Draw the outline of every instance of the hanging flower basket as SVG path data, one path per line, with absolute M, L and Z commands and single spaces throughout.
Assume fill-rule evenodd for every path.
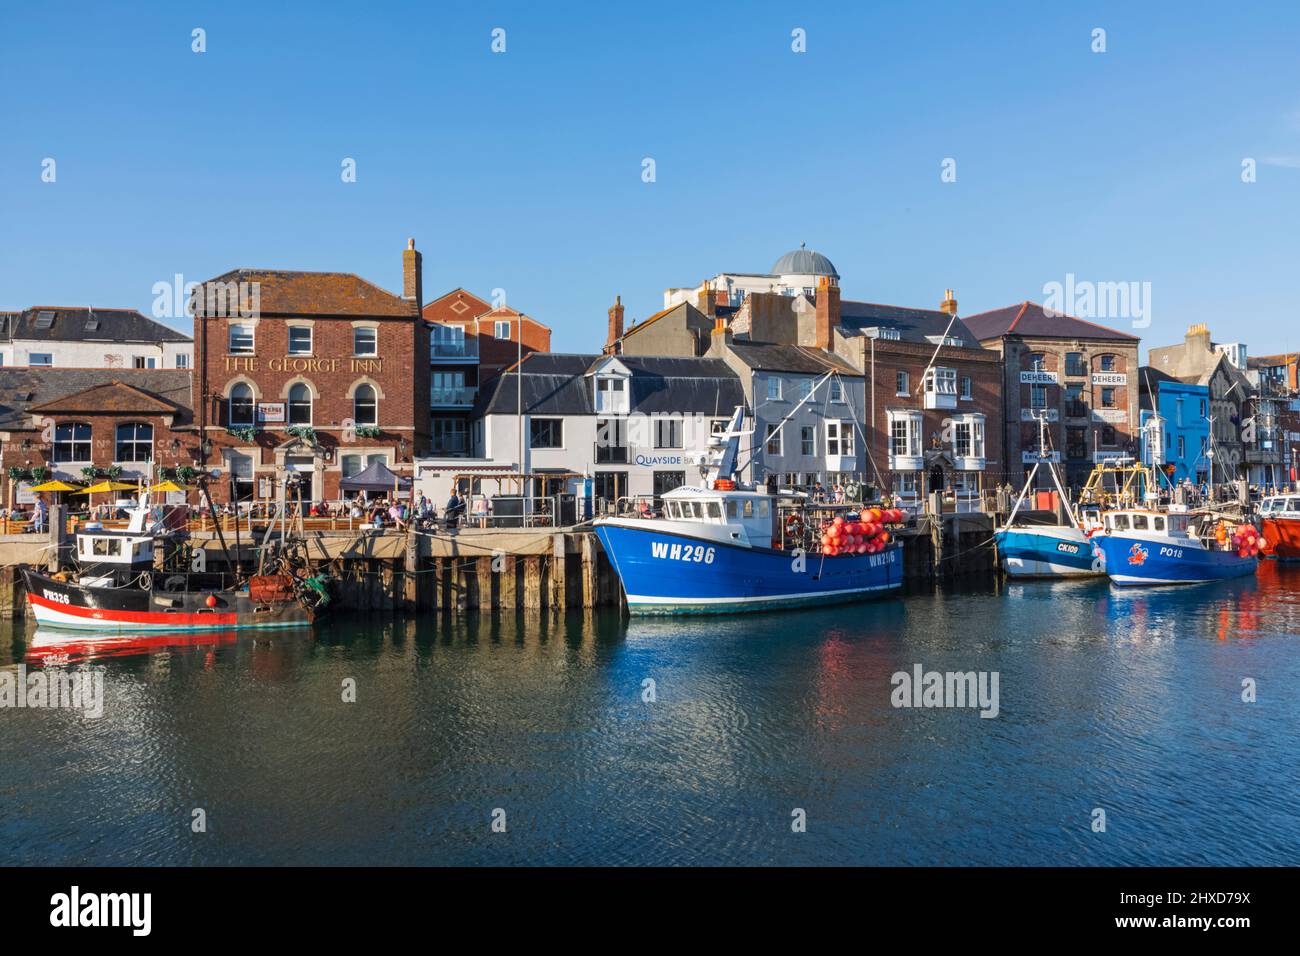
M 49 472 L 47 468 L 39 466 L 31 468 L 31 473 L 34 483 L 38 484 L 43 482 L 47 476 Z
M 287 428 L 285 433 L 291 436 L 310 443 L 316 445 L 316 434 L 311 426 L 303 425 L 295 425 Z
M 244 426 L 231 426 L 226 429 L 227 433 L 243 443 L 253 443 L 256 439 L 256 429 L 249 424 Z
M 13 481 L 23 481 L 28 479 L 32 476 L 29 471 L 19 466 L 10 466 L 8 469 L 8 476 Z
M 370 425 L 356 427 L 355 432 L 359 438 L 370 439 L 377 439 L 381 437 L 381 431 L 379 427 Z

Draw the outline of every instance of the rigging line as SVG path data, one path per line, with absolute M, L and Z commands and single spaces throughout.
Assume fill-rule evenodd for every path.
M 856 409 L 852 400 L 850 391 L 841 383 L 843 393 L 853 418 L 853 425 L 861 437 L 863 447 L 876 479 L 879 489 L 883 491 L 884 482 L 874 458 L 874 454 L 863 428 L 859 421 Z
M 921 378 L 921 384 L 917 392 L 918 396 L 923 389 L 926 376 L 932 367 L 946 341 L 954 323 L 957 319 L 957 315 L 955 311 L 951 316 L 949 323 L 944 333 L 936 347 L 929 362 L 926 367 Z
M 814 396 L 818 388 L 832 376 L 836 374 L 836 370 L 833 368 L 814 384 L 808 395 L 801 398 L 777 424 L 773 434 L 779 434 L 784 425 L 796 411 Z M 766 443 L 768 437 L 764 436 L 760 441 L 752 442 L 749 456 L 743 463 L 739 462 L 733 467 L 733 474 L 739 476 L 745 467 L 749 466 L 758 453 L 758 449 Z M 757 437 L 757 402 L 754 416 L 755 427 L 751 434 Z

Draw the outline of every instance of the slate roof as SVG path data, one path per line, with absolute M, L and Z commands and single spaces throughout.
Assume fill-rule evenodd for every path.
M 692 413 L 728 415 L 745 401 L 740 379 L 724 360 L 701 358 L 618 356 L 548 353 L 531 353 L 522 360 L 523 406 L 524 414 L 551 415 L 595 415 L 593 387 L 587 374 L 596 364 L 610 359 L 621 363 L 631 371 L 631 411 L 643 413 Z M 516 414 L 519 376 L 513 367 L 504 371 L 481 388 L 473 415 Z
M 192 422 L 191 375 L 188 370 L 87 369 L 0 367 L 0 430 L 29 429 L 28 409 L 118 382 L 156 397 L 169 405 L 177 408 L 176 426 Z
M 385 290 L 351 273 L 248 269 L 236 269 L 211 279 L 206 283 L 257 283 L 260 314 L 281 315 L 337 315 L 411 317 L 415 314 L 413 302 Z
M 734 339 L 730 345 L 731 350 L 749 368 L 758 370 L 816 374 L 824 374 L 833 369 L 843 374 L 861 377 L 862 373 L 838 356 L 820 349 L 802 346 L 756 342 L 746 340 Z
M 90 307 L 38 306 L 20 312 L 0 313 L 0 341 L 27 340 L 52 341 L 104 341 L 126 343 L 192 342 L 192 338 L 134 310 Z M 38 322 L 47 327 L 38 328 Z
M 1048 315 L 1041 304 L 1026 301 L 1015 305 L 966 317 L 964 321 L 969 329 L 981 342 L 1009 334 L 1045 337 L 1103 339 L 1138 342 L 1139 337 L 1067 315 Z
M 952 317 L 942 311 L 912 308 L 849 300 L 843 300 L 841 304 L 841 330 L 846 335 L 866 334 L 866 330 L 876 327 L 895 330 L 899 333 L 899 341 L 933 345 L 928 336 L 942 337 L 945 333 L 960 340 L 965 348 L 981 348 L 980 342 L 960 317 L 949 326 Z

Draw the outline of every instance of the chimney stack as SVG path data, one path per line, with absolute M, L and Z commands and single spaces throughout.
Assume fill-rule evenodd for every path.
M 816 310 L 814 346 L 829 351 L 834 351 L 834 332 L 840 327 L 841 313 L 840 290 L 832 278 L 823 276 L 819 280 L 816 295 Z
M 716 315 L 716 300 L 711 280 L 706 280 L 702 285 L 700 290 L 697 295 L 697 306 L 701 312 L 707 316 L 712 317 Z
M 1199 323 L 1189 326 L 1185 339 L 1186 346 L 1190 346 L 1195 345 L 1205 351 L 1212 351 L 1213 347 L 1211 341 L 1210 332 L 1207 324 L 1203 323 Z
M 409 238 L 407 247 L 403 253 L 403 298 L 414 301 L 417 314 L 421 312 L 423 304 L 422 297 L 422 257 L 415 247 L 415 242 L 414 238 Z
M 621 304 L 621 296 L 616 296 L 616 302 L 608 311 L 608 335 L 606 347 L 612 346 L 617 340 L 622 338 L 624 330 L 624 308 Z
M 945 295 L 940 307 L 940 311 L 950 316 L 956 315 L 958 310 L 958 304 L 952 289 L 945 289 Z

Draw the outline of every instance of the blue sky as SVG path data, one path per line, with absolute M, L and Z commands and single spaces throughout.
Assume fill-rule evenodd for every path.
M 1151 282 L 1151 327 L 1140 330 L 1146 344 L 1170 344 L 1193 322 L 1208 321 L 1217 341 L 1246 340 L 1254 354 L 1300 348 L 1295 272 L 1300 245 L 1294 216 L 1300 199 L 1300 11 L 1295 4 L 897 4 L 385 4 L 7 4 L 0 13 L 0 222 L 0 309 L 52 303 L 151 308 L 153 284 L 180 274 L 198 281 L 239 266 L 347 270 L 400 292 L 400 252 L 411 235 L 424 253 L 426 298 L 461 285 L 485 297 L 494 289 L 553 328 L 556 351 L 590 351 L 602 345 L 608 304 L 620 293 L 632 319 L 658 310 L 664 287 L 693 284 L 720 271 L 762 271 L 803 240 L 835 261 L 845 297 L 934 308 L 951 285 L 964 315 L 1043 295 L 1044 283 L 1066 280 Z M 191 52 L 192 28 L 206 29 L 207 53 Z M 957 182 L 940 182 L 941 162 L 956 159 Z M 492 29 L 506 29 L 506 53 L 491 52 Z M 1093 28 L 1106 29 L 1106 53 L 1091 52 Z M 791 52 L 793 29 L 806 30 L 807 53 Z M 356 159 L 357 182 L 341 182 L 341 162 Z M 1242 183 L 1241 162 L 1257 160 L 1257 182 Z M 44 158 L 56 159 L 56 182 L 40 181 Z M 655 159 L 656 182 L 642 182 L 643 158 Z

